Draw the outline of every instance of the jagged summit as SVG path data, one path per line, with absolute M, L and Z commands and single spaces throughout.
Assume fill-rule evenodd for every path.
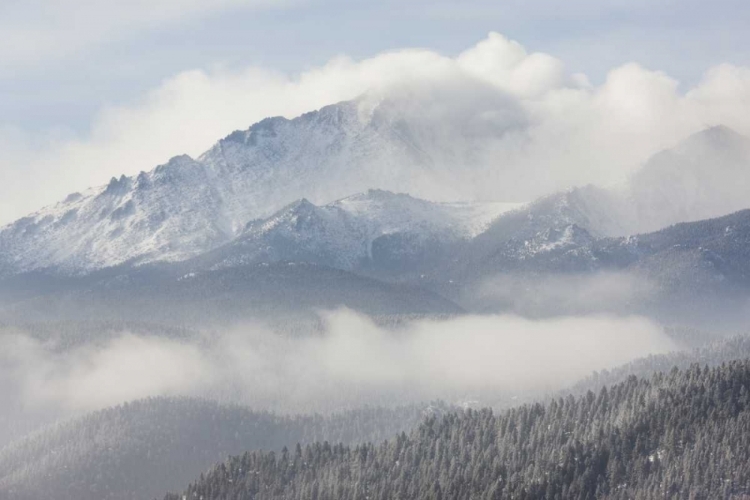
M 421 198 L 451 200 L 470 199 L 466 186 L 466 169 L 480 168 L 479 152 L 490 137 L 507 132 L 507 127 L 475 120 L 473 112 L 452 120 L 430 113 L 433 96 L 407 95 L 377 99 L 369 97 L 333 104 L 292 119 L 277 117 L 264 119 L 242 131 L 234 131 L 197 158 L 177 156 L 147 172 L 112 179 L 108 185 L 93 188 L 33 214 L 0 229 L 0 268 L 6 273 L 46 268 L 78 272 L 126 263 L 183 260 L 226 244 L 243 231 L 250 220 L 267 218 L 293 201 L 305 198 L 319 205 L 335 200 L 355 205 L 356 198 L 344 202 L 343 197 L 373 188 L 410 193 Z M 476 110 L 507 106 L 506 102 L 487 102 L 471 97 Z
M 482 231 L 495 219 L 517 205 L 496 203 L 436 203 L 384 190 L 374 189 L 319 206 L 303 198 L 288 205 L 267 218 L 258 219 L 248 223 L 244 231 L 237 239 L 197 260 L 202 268 L 218 268 L 258 262 L 295 261 L 304 260 L 348 270 L 385 265 L 383 261 L 424 257 L 425 252 L 470 239 Z

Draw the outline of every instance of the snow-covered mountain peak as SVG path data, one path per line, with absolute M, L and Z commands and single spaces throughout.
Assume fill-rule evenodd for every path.
M 377 236 L 394 232 L 417 231 L 432 231 L 451 232 L 455 238 L 469 238 L 474 236 L 500 215 L 519 206 L 519 204 L 503 203 L 448 203 L 432 202 L 416 198 L 408 194 L 396 193 L 379 189 L 372 189 L 367 191 L 343 198 L 326 205 L 317 206 L 305 198 L 293 202 L 267 218 L 253 221 L 247 225 L 246 232 L 261 228 L 265 230 L 278 227 L 282 221 L 299 221 L 301 217 L 331 220 L 335 218 L 344 218 L 361 226 L 369 234 Z
M 435 204 L 388 190 L 418 187 L 444 198 L 456 198 L 451 175 L 437 167 L 436 159 L 456 158 L 429 130 L 429 120 L 408 115 L 395 99 L 361 99 L 330 105 L 289 120 L 282 117 L 266 118 L 246 129 L 229 134 L 196 160 L 184 154 L 137 176 L 113 178 L 109 184 L 75 195 L 0 231 L 0 260 L 5 270 L 20 271 L 42 268 L 57 268 L 84 271 L 130 262 L 143 263 L 158 260 L 183 260 L 225 244 L 248 228 L 259 229 L 253 221 L 266 218 L 262 226 L 266 230 L 293 223 L 299 228 L 317 221 L 330 229 L 333 218 L 356 219 L 367 240 L 402 231 L 451 233 L 451 238 L 468 238 L 482 231 L 496 216 L 512 207 L 504 204 Z M 459 171 L 461 162 L 450 162 Z M 322 205 L 333 198 L 340 201 Z M 361 194 L 344 197 L 353 191 Z
M 420 94 L 408 89 L 400 93 L 369 96 L 324 107 L 292 119 L 277 117 L 264 119 L 245 130 L 233 132 L 197 158 L 177 156 L 150 171 L 112 179 L 109 184 L 70 197 L 0 230 L 0 267 L 4 272 L 52 267 L 86 271 L 119 264 L 188 259 L 226 244 L 261 220 L 283 226 L 278 210 L 288 211 L 286 220 L 332 227 L 331 220 L 356 221 L 367 242 L 391 233 L 449 234 L 454 238 L 469 238 L 482 232 L 496 217 L 514 205 L 486 203 L 434 203 L 429 201 L 472 199 L 472 183 L 481 185 L 482 173 L 498 171 L 497 158 L 488 154 L 487 146 L 523 121 L 503 99 L 487 100 L 479 88 L 476 95 L 448 99 L 452 90 L 439 88 Z M 686 147 L 708 152 L 691 156 L 676 151 L 655 157 L 633 181 L 637 210 L 665 214 L 652 220 L 654 225 L 721 214 L 745 207 L 746 194 L 750 191 L 750 171 L 743 138 L 721 127 L 688 139 Z M 570 192 L 556 201 L 567 204 L 528 212 L 555 219 L 548 227 L 577 222 L 595 235 L 623 234 L 622 207 L 594 188 Z M 305 198 L 308 204 L 287 205 Z
M 306 260 L 350 270 L 365 265 L 377 258 L 373 251 L 390 255 L 396 251 L 406 255 L 416 255 L 432 242 L 432 246 L 449 245 L 469 239 L 486 228 L 499 215 L 518 206 L 514 204 L 486 203 L 436 203 L 384 190 L 374 189 L 347 197 L 319 207 L 306 199 L 295 201 L 267 218 L 250 221 L 241 237 L 219 249 L 207 258 L 208 266 L 219 267 L 263 261 Z

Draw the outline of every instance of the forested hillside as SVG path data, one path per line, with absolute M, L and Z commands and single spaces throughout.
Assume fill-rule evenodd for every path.
M 564 395 L 568 393 L 583 394 L 590 390 L 596 392 L 603 386 L 609 386 L 624 381 L 630 376 L 649 377 L 658 372 L 666 372 L 675 367 L 682 369 L 687 368 L 693 364 L 699 364 L 711 367 L 737 360 L 750 359 L 750 336 L 734 336 L 729 338 L 711 341 L 690 350 L 670 352 L 666 354 L 652 355 L 634 360 L 621 366 L 608 370 L 596 372 L 578 382 L 566 391 Z
M 414 432 L 383 443 L 352 447 L 325 442 L 276 453 L 252 452 L 220 464 L 186 490 L 185 498 L 220 499 L 388 499 L 395 498 L 456 499 L 485 498 L 546 499 L 745 498 L 750 492 L 750 360 L 744 360 L 709 369 L 696 365 L 682 371 L 677 369 L 646 379 L 631 377 L 624 382 L 578 398 L 561 398 L 545 404 L 527 405 L 496 415 L 488 409 L 429 418 Z M 184 496 L 170 493 L 165 500 L 178 500 Z
M 246 450 L 280 450 L 289 443 L 306 443 L 322 440 L 350 443 L 383 440 L 400 432 L 414 428 L 426 413 L 446 411 L 442 405 L 404 407 L 395 409 L 366 408 L 330 415 L 281 416 L 234 405 L 221 405 L 214 402 L 187 398 L 155 398 L 132 402 L 47 428 L 0 449 L 0 498 L 19 500 L 124 500 L 150 498 L 183 485 L 216 462 Z

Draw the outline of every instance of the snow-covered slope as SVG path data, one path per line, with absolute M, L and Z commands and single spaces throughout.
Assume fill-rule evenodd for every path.
M 610 191 L 593 186 L 586 186 L 552 194 L 499 216 L 484 231 L 471 241 L 453 267 L 453 272 L 459 275 L 470 275 L 483 272 L 483 267 L 487 262 L 526 259 L 538 253 L 558 252 L 572 244 L 576 246 L 593 238 L 612 236 L 626 233 L 627 229 L 622 225 L 623 219 L 622 205 L 619 198 Z
M 109 185 L 70 195 L 63 201 L 10 224 L 0 231 L 0 272 L 19 272 L 45 268 L 57 268 L 71 272 L 86 271 L 132 261 L 179 260 L 201 252 L 231 238 L 234 234 L 231 220 L 226 219 L 221 194 L 208 177 L 205 166 L 186 157 L 178 157 L 148 173 L 143 173 L 133 178 L 112 179 Z
M 225 267 L 262 261 L 309 261 L 349 270 L 365 267 L 380 267 L 387 260 L 424 260 L 430 252 L 434 253 L 438 247 L 445 248 L 457 242 L 469 240 L 485 230 L 493 220 L 505 212 L 517 208 L 517 204 L 499 203 L 436 203 L 418 199 L 406 194 L 397 194 L 382 190 L 370 190 L 323 206 L 317 206 L 306 199 L 296 201 L 269 217 L 250 222 L 243 233 L 234 241 L 198 259 L 203 267 Z
M 318 205 L 375 187 L 446 200 L 466 199 L 461 187 L 481 162 L 477 156 L 489 138 L 507 133 L 507 126 L 487 118 L 478 121 L 472 112 L 449 121 L 431 111 L 433 107 L 409 96 L 375 101 L 366 98 L 332 105 L 291 120 L 279 117 L 266 119 L 243 131 L 233 132 L 197 159 L 179 156 L 147 173 L 112 180 L 111 184 L 71 195 L 65 200 L 0 229 L 0 274 L 44 268 L 56 268 L 75 273 L 128 262 L 174 261 L 188 258 L 222 245 L 240 233 L 248 221 L 270 215 L 295 200 L 306 198 Z M 483 103 L 502 108 L 506 103 Z

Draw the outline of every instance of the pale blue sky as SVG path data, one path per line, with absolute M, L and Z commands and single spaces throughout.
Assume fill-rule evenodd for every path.
M 594 83 L 602 80 L 609 69 L 634 60 L 651 69 L 663 70 L 687 85 L 696 82 L 707 68 L 723 61 L 747 66 L 750 61 L 750 4 L 745 0 L 596 0 L 427 1 L 293 0 L 282 2 L 251 0 L 223 0 L 212 2 L 153 0 L 132 0 L 128 2 L 77 0 L 3 0 L 0 6 L 0 32 L 11 33 L 11 41 L 0 50 L 0 122 L 30 131 L 59 127 L 84 131 L 97 110 L 104 104 L 126 104 L 177 72 L 195 68 L 259 66 L 294 72 L 324 63 L 332 57 L 343 53 L 358 59 L 396 48 L 424 47 L 452 56 L 495 30 L 521 42 L 530 50 L 546 52 L 563 60 L 571 71 L 586 73 Z

